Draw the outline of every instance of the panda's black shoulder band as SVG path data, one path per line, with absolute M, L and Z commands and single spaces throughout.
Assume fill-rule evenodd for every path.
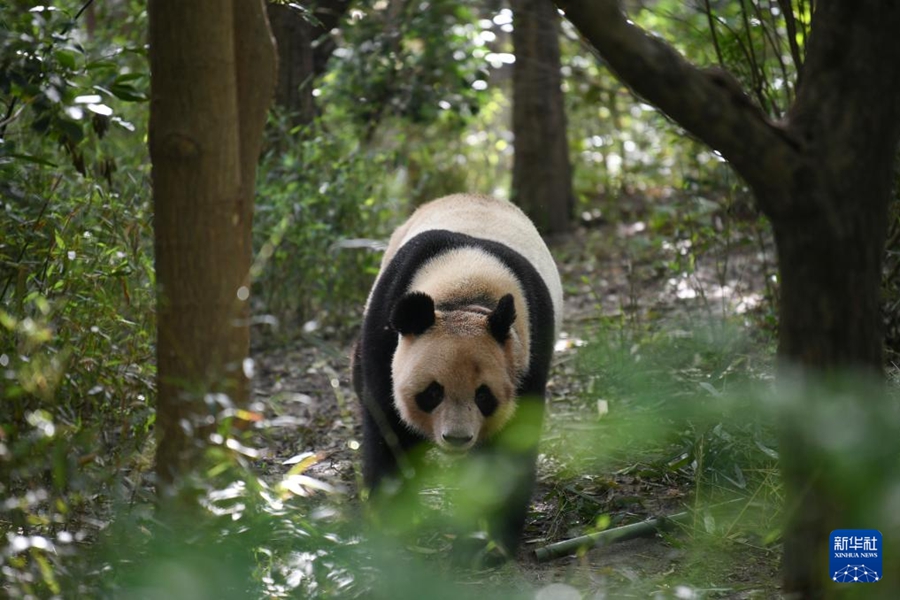
M 533 265 L 520 254 L 501 243 L 444 230 L 429 230 L 416 235 L 401 247 L 379 277 L 371 295 L 361 334 L 362 353 L 370 357 L 371 387 L 378 387 L 378 392 L 390 397 L 392 386 L 390 375 L 391 363 L 398 341 L 392 315 L 422 265 L 445 252 L 464 247 L 480 248 L 496 257 L 508 267 L 519 281 L 524 295 L 522 302 L 528 314 L 527 325 L 531 342 L 531 366 L 517 386 L 517 395 L 543 397 L 554 340 L 554 320 L 548 317 L 555 312 L 547 284 Z M 397 325 L 405 320 L 398 318 Z

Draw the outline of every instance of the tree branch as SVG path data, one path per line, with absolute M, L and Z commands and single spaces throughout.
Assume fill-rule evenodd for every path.
M 757 192 L 758 202 L 769 202 L 768 190 L 785 189 L 802 162 L 800 142 L 791 138 L 783 128 L 769 121 L 762 111 L 750 101 L 732 75 L 720 69 L 701 70 L 690 63 L 668 44 L 642 30 L 626 19 L 616 0 L 555 0 L 558 7 L 564 10 L 566 17 L 597 50 L 613 71 L 638 94 L 656 106 L 689 132 L 722 154 Z

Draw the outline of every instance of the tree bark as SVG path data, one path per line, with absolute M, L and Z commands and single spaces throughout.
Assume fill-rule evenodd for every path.
M 242 275 L 241 289 L 245 291 L 247 300 L 240 302 L 235 335 L 240 337 L 239 344 L 245 361 L 249 355 L 250 337 L 250 312 L 249 291 L 251 287 L 250 273 L 253 259 L 253 220 L 257 169 L 262 146 L 263 134 L 279 71 L 275 41 L 266 13 L 264 0 L 233 0 L 235 30 L 236 84 L 238 97 L 241 182 L 240 190 L 239 227 L 243 234 L 242 244 L 238 253 L 231 258 L 234 269 Z M 250 394 L 248 377 L 237 377 L 237 396 L 239 404 L 246 404 Z
M 258 155 L 264 110 L 274 73 L 274 58 L 261 0 L 191 0 L 153 0 L 149 3 L 151 84 L 150 145 L 154 205 L 157 293 L 157 472 L 161 493 L 165 494 L 178 477 L 196 466 L 215 416 L 204 400 L 208 393 L 223 393 L 237 406 L 247 403 L 247 379 L 244 366 L 249 353 L 247 309 L 254 164 Z
M 827 576 L 828 532 L 842 527 L 879 527 L 871 521 L 876 511 L 855 511 L 840 495 L 841 482 L 824 470 L 821 443 L 799 421 L 813 419 L 819 409 L 814 382 L 837 375 L 881 376 L 883 365 L 879 309 L 881 269 L 895 154 L 900 135 L 900 40 L 895 33 L 900 24 L 900 5 L 872 0 L 838 0 L 817 3 L 802 78 L 786 123 L 771 123 L 725 71 L 699 71 L 665 43 L 629 23 L 614 0 L 556 0 L 571 21 L 627 84 L 725 157 L 752 188 L 760 207 L 773 223 L 780 271 L 779 341 L 780 379 L 809 382 L 793 416 L 781 425 L 781 458 L 789 520 L 784 531 L 783 591 L 792 596 L 811 599 L 834 593 Z M 856 389 L 856 401 L 878 411 L 877 401 Z M 879 593 L 893 594 L 882 585 Z
M 574 209 L 574 195 L 572 189 L 572 172 L 568 151 L 566 122 L 561 84 L 559 36 L 559 16 L 551 0 L 513 0 L 511 4 L 514 18 L 513 41 L 516 59 L 513 74 L 513 129 L 515 144 L 512 190 L 512 198 L 534 222 L 542 233 L 553 234 L 569 230 Z
M 323 0 L 308 3 L 313 20 L 296 8 L 287 4 L 268 2 L 267 9 L 272 31 L 277 43 L 278 62 L 280 66 L 275 94 L 275 102 L 292 114 L 294 126 L 301 126 L 311 123 L 316 115 L 313 93 L 313 80 L 323 73 L 327 62 L 336 46 L 330 34 L 350 6 L 351 0 Z
M 328 61 L 336 48 L 336 42 L 330 31 L 336 28 L 354 0 L 319 0 L 314 4 L 313 13 L 315 20 L 313 24 L 313 69 L 316 76 L 322 75 L 325 71 Z
M 312 84 L 314 63 L 312 27 L 305 16 L 299 10 L 288 5 L 269 2 L 267 8 L 273 34 L 277 42 L 278 63 L 280 68 L 275 91 L 275 103 L 292 115 L 292 124 L 296 126 L 310 124 L 315 116 Z
M 785 412 L 779 431 L 780 464 L 788 518 L 783 536 L 782 590 L 801 598 L 821 596 L 827 581 L 829 532 L 835 529 L 859 527 L 883 528 L 884 524 L 877 521 L 874 498 L 862 503 L 870 505 L 863 510 L 844 499 L 841 489 L 848 484 L 822 468 L 834 460 L 822 449 L 822 440 L 833 433 L 829 431 L 810 432 L 808 422 L 816 422 L 819 402 L 837 392 L 829 383 L 839 385 L 842 392 L 854 395 L 854 402 L 867 403 L 867 410 L 879 410 L 879 393 L 865 394 L 871 387 L 847 387 L 848 378 L 878 374 L 882 366 L 879 299 L 885 224 L 874 211 L 862 212 L 843 224 L 845 233 L 838 238 L 827 218 L 812 215 L 800 226 L 777 221 L 774 226 L 781 283 L 779 315 L 779 380 L 800 390 L 799 397 L 787 397 L 795 405 Z M 860 181 L 859 197 L 878 195 L 869 184 Z M 878 497 L 880 482 L 872 480 L 866 493 Z M 861 463 L 868 452 L 860 448 L 858 453 Z M 839 375 L 835 382 L 826 381 L 831 375 Z M 828 194 L 829 201 L 841 197 Z

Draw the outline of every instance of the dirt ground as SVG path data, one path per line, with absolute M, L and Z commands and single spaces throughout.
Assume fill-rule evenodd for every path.
M 645 597 L 672 598 L 777 598 L 777 551 L 731 543 L 701 550 L 684 542 L 678 532 L 621 542 L 588 551 L 579 557 L 566 557 L 543 563 L 534 561 L 534 548 L 581 534 L 591 525 L 585 515 L 608 514 L 614 522 L 624 524 L 684 511 L 692 495 L 690 479 L 669 476 L 647 477 L 631 473 L 626 469 L 602 473 L 585 473 L 575 479 L 560 479 L 555 462 L 543 456 L 539 464 L 539 480 L 518 561 L 504 571 L 543 599 Z M 585 400 L 587 381 L 573 366 L 581 341 L 590 339 L 605 316 L 660 321 L 673 316 L 704 317 L 740 314 L 755 307 L 761 300 L 772 259 L 768 246 L 743 241 L 698 258 L 692 276 L 677 276 L 670 266 L 686 259 L 686 248 L 664 243 L 650 248 L 642 242 L 643 222 L 605 226 L 581 230 L 551 245 L 560 267 L 566 294 L 565 323 L 554 361 L 544 438 L 553 445 L 576 433 L 579 420 L 597 421 L 596 405 Z M 273 481 L 290 468 L 284 461 L 304 453 L 316 453 L 320 460 L 305 473 L 331 484 L 352 498 L 358 491 L 361 431 L 349 375 L 349 344 L 335 344 L 309 336 L 295 342 L 257 352 L 256 399 L 263 401 L 275 427 L 266 442 L 270 452 L 261 466 Z M 691 586 L 677 583 L 691 579 Z M 573 502 L 583 507 L 573 511 Z

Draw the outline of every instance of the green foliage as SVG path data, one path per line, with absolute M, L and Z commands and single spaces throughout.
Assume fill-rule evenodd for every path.
M 746 195 L 746 190 L 719 156 L 686 135 L 653 107 L 644 103 L 620 83 L 599 58 L 589 56 L 575 31 L 564 21 L 563 68 L 567 90 L 566 105 L 575 175 L 575 186 L 584 220 L 590 222 L 599 216 L 614 216 L 622 210 L 622 195 L 640 194 L 654 199 L 657 204 L 666 204 L 667 190 L 675 189 L 704 197 L 718 203 L 732 195 Z M 687 3 L 665 0 L 631 10 L 629 15 L 637 24 L 672 43 L 687 59 L 701 67 L 722 67 L 734 74 L 750 98 L 774 118 L 781 117 L 792 99 L 798 67 L 802 63 L 809 24 L 808 3 L 803 0 L 792 3 L 793 11 L 786 19 L 778 3 L 748 2 L 701 2 Z
M 0 240 L 0 497 L 3 588 L 12 598 L 60 595 L 68 557 L 104 523 L 103 506 L 137 492 L 146 464 L 143 454 L 151 423 L 153 302 L 146 156 L 139 130 L 145 119 L 134 103 L 143 99 L 147 83 L 140 39 L 97 44 L 87 38 L 73 19 L 81 3 L 67 2 L 41 7 L 15 2 L 0 5 Z
M 366 596 L 392 598 L 420 598 L 423 586 L 442 585 L 431 594 L 437 598 L 458 598 L 466 587 L 450 578 L 462 573 L 433 559 L 436 551 L 420 545 L 411 555 L 401 543 L 425 538 L 425 544 L 446 548 L 448 537 L 431 532 L 422 536 L 423 523 L 453 524 L 446 509 L 433 504 L 425 511 L 416 511 L 421 500 L 413 495 L 393 499 L 391 508 L 399 526 L 390 536 L 378 536 L 372 520 L 361 516 L 348 501 L 345 492 L 306 474 L 318 459 L 309 454 L 277 478 L 262 479 L 252 472 L 251 464 L 260 454 L 247 444 L 252 436 L 232 437 L 220 433 L 206 453 L 205 467 L 195 478 L 182 481 L 173 498 L 156 511 L 147 503 L 113 505 L 109 527 L 94 538 L 92 551 L 70 559 L 66 569 L 56 569 L 59 588 L 68 593 L 101 598 L 141 597 L 163 595 L 174 598 L 324 598 Z M 451 477 L 442 469 L 431 470 L 430 485 L 456 486 L 455 501 L 469 508 L 463 486 L 472 470 L 456 469 Z M 483 590 L 488 597 L 509 598 L 511 591 L 502 581 Z M 220 431 L 229 431 L 227 419 L 219 419 Z
M 294 327 L 313 321 L 319 326 L 337 327 L 345 336 L 362 316 L 359 312 L 378 267 L 380 255 L 374 252 L 378 241 L 386 237 L 400 207 L 385 201 L 383 176 L 390 157 L 375 150 L 368 150 L 341 129 L 315 125 L 302 137 L 288 135 L 283 124 L 272 122 L 269 136 L 282 141 L 263 157 L 259 170 L 254 231 L 256 258 L 252 273 L 255 284 L 254 292 L 260 308 Z
M 731 2 L 700 0 L 688 3 L 671 0 L 662 0 L 638 12 L 635 17 L 644 27 L 666 38 L 690 60 L 699 65 L 725 68 L 736 77 L 749 97 L 773 118 L 782 117 L 793 98 L 797 73 L 805 57 L 805 49 L 810 23 L 810 3 L 805 0 L 793 0 L 789 2 L 765 2 L 758 0 Z M 785 5 L 790 6 L 790 14 L 783 13 Z
M 598 56 L 589 57 L 574 30 L 564 22 L 563 61 L 571 153 L 575 170 L 574 183 L 579 202 L 576 216 L 589 226 L 617 223 L 634 223 L 637 244 L 643 242 L 647 250 L 635 249 L 636 260 L 647 254 L 658 272 L 667 275 L 678 297 L 696 297 L 702 302 L 708 317 L 752 309 L 757 324 L 768 330 L 774 330 L 778 291 L 770 226 L 756 208 L 750 191 L 718 154 L 688 136 L 652 106 L 645 104 L 618 81 Z M 793 93 L 797 61 L 802 61 L 809 16 L 803 17 L 804 2 L 796 3 L 791 26 L 798 31 L 795 45 L 789 42 L 787 21 L 776 6 L 754 1 L 741 3 L 709 2 L 688 3 L 663 1 L 629 11 L 636 24 L 669 41 L 697 66 L 721 66 L 734 73 L 749 95 L 774 117 L 779 117 Z M 764 294 L 743 305 L 730 306 L 742 276 L 739 271 L 743 256 L 761 255 Z M 715 285 L 699 283 L 696 276 L 706 270 L 715 272 Z M 715 27 L 715 44 L 710 27 Z
M 114 154 L 102 152 L 97 143 L 112 127 L 134 132 L 136 126 L 118 114 L 114 106 L 123 102 L 139 102 L 146 99 L 144 91 L 148 83 L 145 70 L 132 70 L 132 65 L 141 65 L 143 51 L 139 45 L 88 50 L 74 19 L 76 3 L 60 3 L 64 6 L 35 6 L 29 10 L 13 5 L 0 7 L 0 69 L 0 93 L 3 99 L 3 113 L 0 129 L 0 163 L 29 162 L 50 166 L 59 159 L 45 148 L 34 154 L 25 136 L 45 136 L 57 142 L 74 168 L 83 175 L 91 174 L 110 181 L 117 167 Z M 111 50 L 122 54 L 117 62 L 101 52 Z M 133 53 L 136 59 L 129 59 L 128 53 Z
M 270 123 L 267 150 L 260 166 L 254 230 L 258 257 L 254 269 L 256 312 L 273 314 L 291 331 L 303 323 L 346 336 L 353 332 L 380 262 L 379 252 L 393 229 L 414 205 L 446 194 L 470 190 L 505 193 L 511 135 L 499 125 L 506 102 L 499 90 L 488 88 L 486 59 L 493 21 L 475 21 L 477 14 L 472 6 L 440 0 L 423 6 L 406 3 L 377 3 L 371 7 L 360 7 L 356 17 L 342 30 L 346 42 L 335 53 L 315 92 L 321 116 L 304 130 L 292 130 L 276 116 Z
M 430 0 L 424 3 L 386 2 L 359 7 L 358 18 L 344 31 L 349 43 L 336 53 L 336 64 L 330 75 L 336 81 L 335 100 L 356 107 L 352 116 L 366 131 L 367 140 L 383 119 L 389 116 L 400 117 L 413 124 L 427 124 L 445 118 L 464 120 L 478 112 L 482 86 L 472 86 L 478 80 L 484 81 L 487 77 L 483 62 L 473 50 L 480 29 L 474 25 L 475 9 L 468 3 L 452 2 L 448 0 Z
M 578 354 L 579 368 L 588 381 L 585 400 L 592 403 L 601 398 L 610 405 L 610 417 L 599 421 L 594 435 L 584 437 L 583 458 L 610 456 L 649 456 L 643 468 L 682 473 L 692 478 L 697 486 L 707 482 L 718 488 L 746 489 L 747 483 L 742 471 L 772 467 L 772 432 L 761 425 L 764 421 L 752 384 L 771 373 L 770 348 L 748 339 L 736 324 L 712 322 L 703 328 L 668 327 L 657 332 L 640 329 L 611 327 L 600 332 L 597 338 Z M 579 457 L 578 445 L 574 445 L 563 451 Z
M 392 157 L 389 170 L 380 178 L 389 184 L 386 196 L 408 199 L 413 206 L 450 192 L 475 191 L 505 195 L 511 154 L 511 135 L 505 122 L 508 101 L 494 81 L 508 48 L 500 42 L 501 26 L 486 17 L 478 3 L 438 0 L 421 4 L 390 2 L 358 7 L 353 20 L 342 29 L 346 43 L 336 51 L 318 89 L 318 104 L 325 109 L 324 121 L 340 124 L 345 131 L 353 125 L 354 134 L 368 149 L 386 152 Z
M 248 460 L 259 457 L 255 450 L 243 445 L 246 440 L 213 436 L 217 442 L 207 450 L 206 467 L 193 479 L 182 481 L 174 498 L 157 510 L 150 504 L 117 505 L 109 528 L 96 538 L 93 552 L 75 561 L 64 582 L 66 589 L 102 598 L 141 597 L 164 594 L 172 598 L 325 597 L 336 597 L 355 580 L 346 573 L 346 566 L 358 561 L 358 552 L 340 519 L 312 516 L 315 505 L 324 508 L 322 497 L 307 498 L 316 488 L 293 485 L 294 493 L 266 483 L 251 472 Z

